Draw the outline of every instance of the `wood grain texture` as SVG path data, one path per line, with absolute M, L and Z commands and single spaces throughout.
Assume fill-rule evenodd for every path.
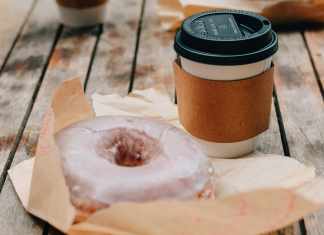
M 304 33 L 307 45 L 308 45 L 315 68 L 316 75 L 318 76 L 319 87 L 322 93 L 323 98 L 324 100 L 324 89 L 323 91 L 324 83 L 324 29 L 318 30 L 320 29 L 316 30 L 308 30 Z
M 276 58 L 277 64 L 276 83 L 278 96 L 290 149 L 292 157 L 296 158 L 303 162 L 313 164 L 317 169 L 317 173 L 324 174 L 324 113 L 323 104 L 314 73 L 302 37 L 300 33 L 286 33 L 280 36 L 280 50 Z
M 276 115 L 276 111 L 274 105 L 272 105 L 271 117 L 270 121 L 270 125 L 268 130 L 260 135 L 260 137 L 258 141 L 257 150 L 264 153 L 271 154 L 276 154 L 283 155 L 283 151 L 280 133 L 277 119 Z
M 96 29 L 89 29 L 85 30 L 81 30 L 65 29 L 51 57 L 47 72 L 44 78 L 32 111 L 27 124 L 24 134 L 28 136 L 32 139 L 36 141 L 44 113 L 47 109 L 50 103 L 51 96 L 54 91 L 61 82 L 72 77 L 80 77 L 81 81 L 85 81 L 86 76 L 89 63 L 91 58 L 91 54 L 96 40 L 96 35 L 92 32 Z M 10 183 L 7 181 L 3 190 L 4 204 L 11 200 L 15 196 L 12 192 L 12 190 L 6 191 L 12 187 Z M 12 211 L 9 217 L 5 218 L 6 222 L 11 223 L 17 218 L 23 217 L 21 209 Z M 29 157 L 23 150 L 26 148 L 19 148 L 15 156 L 20 156 L 25 159 Z M 21 204 L 16 201 L 12 204 L 11 208 L 21 208 Z M 20 228 L 25 230 L 29 229 L 29 225 L 24 228 L 24 224 L 19 226 Z M 10 227 L 6 229 L 14 234 L 16 234 L 12 230 L 16 228 Z M 34 223 L 39 223 L 39 220 L 30 220 Z M 21 145 L 25 147 L 23 142 Z
M 25 1 L 17 0 L 1 0 L 0 3 L 1 14 L 0 15 L 0 49 L 1 47 L 0 54 L 0 69 L 7 56 L 17 37 L 20 33 L 23 28 L 24 23 L 27 19 L 32 9 L 34 0 L 23 0 Z
M 95 92 L 104 94 L 117 93 L 122 95 L 126 95 L 128 91 L 129 82 L 131 75 L 132 63 L 134 56 L 137 29 L 141 10 L 141 0 L 124 0 L 122 1 L 111 1 L 108 5 L 108 18 L 106 23 L 103 28 L 103 33 L 100 39 L 94 62 L 87 86 L 87 95 L 90 96 Z
M 137 63 L 134 78 L 134 89 L 143 89 L 149 87 L 163 85 L 172 99 L 174 98 L 174 83 L 172 65 L 176 55 L 173 49 L 173 43 L 174 33 L 163 32 L 160 26 L 160 22 L 156 10 L 157 4 L 157 0 L 147 0 L 143 19 L 142 30 L 139 45 Z
M 279 36 L 280 50 L 276 58 L 277 65 L 276 82 L 278 96 L 291 155 L 293 157 L 307 164 L 310 164 L 316 167 L 317 174 L 324 175 L 324 115 L 323 102 L 309 57 L 301 33 L 286 33 Z M 324 221 L 323 212 L 313 215 L 305 219 L 308 234 L 315 235 L 324 234 L 324 227 L 322 221 Z
M 26 134 L 38 132 L 44 113 L 48 108 L 54 91 L 63 81 L 77 77 L 81 79 L 82 83 L 85 82 L 91 58 L 92 52 L 94 48 L 97 36 L 98 27 L 91 28 L 79 29 L 68 28 L 64 28 L 62 35 L 52 54 L 47 71 L 44 78 L 32 111 L 29 118 L 25 131 Z
M 9 153 L 12 149 L 15 142 L 17 133 L 21 129 L 21 125 L 27 110 L 32 101 L 33 93 L 37 86 L 48 57 L 50 53 L 58 27 L 56 23 L 56 14 L 47 8 L 50 0 L 43 0 L 38 2 L 23 30 L 21 35 L 6 65 L 0 78 L 0 91 L 1 95 L 0 100 L 1 105 L 0 118 L 1 141 L 0 142 L 0 165 L 1 173 L 5 163 L 8 159 Z M 7 177 L 0 195 L 0 222 L 1 234 L 7 234 L 11 235 L 18 234 L 42 234 L 43 223 L 34 219 L 26 213 L 18 199 L 8 178 Z M 20 145 L 13 164 L 15 164 L 25 159 L 34 152 L 35 146 L 35 139 L 31 138 L 28 134 L 22 136 Z
M 32 101 L 33 93 L 39 82 L 42 72 L 44 66 L 51 50 L 57 30 L 58 26 L 56 22 L 56 13 L 48 9 L 48 3 L 52 0 L 43 0 L 38 3 L 25 27 L 19 40 L 16 45 L 0 78 L 0 136 L 0 174 L 7 159 L 8 155 L 14 144 L 18 130 L 19 130 L 27 110 Z M 27 136 L 21 138 L 29 143 Z

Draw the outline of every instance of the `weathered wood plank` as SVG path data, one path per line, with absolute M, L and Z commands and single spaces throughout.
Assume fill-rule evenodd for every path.
M 99 27 L 94 27 L 92 28 L 79 29 L 65 28 L 64 29 L 57 45 L 52 54 L 46 74 L 44 78 L 32 111 L 29 118 L 26 128 L 25 133 L 37 133 L 40 127 L 43 115 L 49 106 L 52 95 L 55 89 L 65 80 L 77 77 L 79 77 L 84 84 L 91 59 L 92 52 L 96 42 Z
M 277 63 L 276 78 L 276 84 L 280 107 L 281 109 L 291 156 L 307 164 L 311 164 L 317 168 L 317 174 L 324 175 L 324 115 L 323 102 L 309 57 L 301 33 L 286 33 L 279 36 L 280 42 L 280 50 L 276 59 Z M 324 220 L 323 212 L 313 215 L 305 219 L 305 223 L 307 228 L 308 234 L 314 235 L 320 234 L 324 234 L 324 226 L 320 221 Z
M 8 154 L 14 145 L 16 137 L 27 110 L 33 98 L 33 93 L 38 84 L 43 72 L 43 68 L 45 65 L 55 39 L 58 26 L 56 22 L 56 15 L 55 11 L 51 11 L 52 7 L 49 7 L 52 0 L 41 0 L 37 5 L 25 27 L 20 38 L 7 63 L 0 78 L 0 136 L 0 174 L 8 158 Z M 22 140 L 27 140 L 23 136 Z
M 128 91 L 129 82 L 131 75 L 132 63 L 134 56 L 137 30 L 141 9 L 141 1 L 137 0 L 126 0 L 122 1 L 112 1 L 109 3 L 107 23 L 103 27 L 104 31 L 99 42 L 97 52 L 87 86 L 87 92 L 88 96 L 95 92 L 106 94 L 113 93 L 118 93 L 122 95 L 126 95 Z
M 262 134 L 261 135 L 259 140 L 258 141 L 257 150 L 264 153 L 273 154 L 277 154 L 282 155 L 284 154 L 281 141 L 280 132 L 276 115 L 276 111 L 274 105 L 272 105 L 271 120 L 269 130 L 268 130 Z
M 51 57 L 48 69 L 43 81 L 25 130 L 24 132 L 24 136 L 28 136 L 29 141 L 36 142 L 37 137 L 41 122 L 42 117 L 49 104 L 51 97 L 51 95 L 57 86 L 64 80 L 73 77 L 80 77 L 84 82 L 85 80 L 91 57 L 92 51 L 94 47 L 96 39 L 95 28 L 91 29 L 81 30 L 65 29 Z M 24 212 L 19 201 L 11 199 L 16 197 L 13 193 L 11 183 L 6 180 L 1 197 L 1 204 L 8 204 L 12 201 L 11 206 L 14 210 L 10 211 L 10 216 L 5 217 L 5 222 L 9 224 L 17 223 L 17 218 L 28 218 L 34 224 L 40 223 L 38 220 L 34 220 Z M 30 150 L 28 155 L 25 151 L 26 145 L 23 140 L 21 146 L 15 154 L 24 160 L 34 153 Z M 11 226 L 5 230 L 8 233 L 16 234 L 16 230 L 23 231 L 30 229 L 30 225 L 26 226 L 23 224 L 19 226 Z M 41 226 L 42 222 L 38 225 Z
M 320 29 L 322 30 L 309 30 L 305 31 L 304 35 L 311 54 L 311 57 L 313 61 L 315 68 L 316 75 L 318 76 L 319 88 L 321 90 L 323 98 L 324 100 L 324 88 L 323 90 L 324 82 L 324 29 Z
M 34 0 L 26 0 L 22 1 L 18 0 L 2 0 L 0 3 L 1 14 L 0 15 L 0 69 L 5 61 L 7 56 L 11 49 L 14 44 L 17 37 L 20 33 L 23 28 L 24 24 L 27 20 L 33 7 Z
M 280 50 L 276 59 L 277 63 L 276 78 L 276 83 L 278 96 L 283 118 L 285 124 L 288 141 L 292 157 L 295 157 L 304 162 L 313 164 L 317 169 L 317 173 L 324 174 L 324 161 L 323 157 L 324 151 L 324 115 L 323 104 L 314 73 L 302 37 L 300 33 L 287 33 L 280 36 Z
M 172 65 L 176 55 L 173 49 L 173 40 L 174 34 L 169 32 L 161 32 L 160 22 L 156 12 L 156 8 L 157 0 L 147 0 L 145 8 L 142 26 L 142 30 L 139 45 L 136 69 L 135 72 L 133 89 L 142 89 L 153 86 L 160 85 L 164 86 L 173 100 L 174 97 L 174 83 Z
M 0 116 L 0 128 L 1 132 L 0 151 L 0 168 L 2 173 L 5 164 L 14 152 L 14 147 L 18 140 L 16 135 L 22 130 L 22 124 L 29 107 L 33 99 L 33 94 L 38 85 L 52 47 L 55 41 L 58 25 L 56 22 L 56 14 L 50 6 L 51 0 L 43 0 L 38 2 L 23 30 L 0 78 L 1 107 Z M 39 221 L 34 219 L 24 211 L 18 199 L 8 178 L 7 177 L 0 195 L 0 230 L 1 234 L 42 234 L 43 224 Z M 26 134 L 21 137 L 21 144 L 13 164 L 15 164 L 26 158 L 34 151 L 35 145 L 35 141 Z M 3 180 L 6 174 L 2 174 Z
M 97 39 L 97 35 L 99 31 L 99 27 L 92 27 L 94 28 L 78 29 L 65 28 L 59 41 L 51 57 L 47 72 L 46 73 L 30 116 L 24 133 L 28 135 L 36 141 L 42 118 L 50 103 L 51 98 L 54 91 L 61 82 L 67 79 L 78 77 L 85 83 L 88 68 L 91 60 L 91 56 Z M 50 231 L 56 231 L 48 225 Z M 19 150 L 17 154 L 20 154 Z M 16 205 L 18 208 L 20 205 Z
M 307 231 L 307 235 L 323 235 L 324 233 L 323 219 L 324 217 L 324 210 L 321 210 L 321 211 L 315 214 L 310 215 L 305 219 L 305 223 Z

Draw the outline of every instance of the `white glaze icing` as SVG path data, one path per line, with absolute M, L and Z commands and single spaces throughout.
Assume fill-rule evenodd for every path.
M 149 119 L 130 117 L 110 117 L 106 116 L 78 123 L 63 130 L 56 135 L 56 141 L 61 152 L 62 162 L 67 184 L 70 190 L 72 198 L 77 203 L 84 201 L 108 205 L 113 203 L 130 201 L 139 202 L 163 199 L 186 199 L 195 198 L 204 188 L 209 181 L 208 169 L 210 165 L 207 158 L 190 136 L 179 129 L 165 122 Z M 131 167 L 117 165 L 111 157 L 105 158 L 102 152 L 98 151 L 98 146 L 102 148 L 102 144 L 109 136 L 109 131 L 118 132 L 118 128 L 138 131 L 138 133 L 144 132 L 149 138 L 158 140 L 159 147 L 153 146 L 157 151 L 150 149 L 151 159 L 143 165 Z M 149 140 L 150 146 L 155 141 Z

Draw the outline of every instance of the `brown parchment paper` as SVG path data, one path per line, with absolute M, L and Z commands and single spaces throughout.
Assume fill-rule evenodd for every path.
M 59 151 L 55 143 L 54 136 L 56 132 L 73 123 L 83 120 L 93 118 L 94 116 L 90 103 L 86 100 L 81 83 L 79 79 L 74 79 L 64 83 L 54 94 L 51 105 L 45 116 L 43 125 L 40 134 L 36 151 L 36 158 L 33 171 L 29 201 L 27 207 L 31 213 L 47 221 L 63 231 L 67 231 L 74 219 L 75 213 L 74 207 L 71 205 L 70 200 L 69 192 L 65 182 L 60 162 Z
M 184 18 L 196 13 L 214 9 L 234 9 L 252 11 L 263 15 L 271 19 L 274 24 L 280 24 L 298 22 L 309 22 L 324 23 L 324 0 L 159 0 L 158 13 L 160 15 L 163 28 L 167 30 L 172 30 L 176 29 Z
M 94 113 L 89 103 L 84 96 L 81 84 L 77 78 L 63 83 L 55 93 L 50 107 L 45 116 L 40 136 L 35 158 L 22 162 L 9 171 L 10 178 L 21 201 L 26 210 L 51 224 L 63 232 L 75 235 L 94 234 L 99 235 L 164 235 L 175 234 L 198 235 L 210 234 L 229 235 L 258 234 L 274 230 L 290 224 L 304 216 L 321 208 L 324 204 L 324 179 L 315 177 L 314 168 L 306 166 L 293 159 L 279 156 L 256 153 L 245 158 L 233 160 L 217 159 L 212 160 L 215 170 L 213 181 L 216 187 L 217 200 L 195 201 L 163 201 L 138 204 L 134 203 L 120 203 L 98 212 L 89 217 L 85 222 L 72 225 L 76 211 L 71 204 L 68 190 L 65 183 L 59 160 L 59 151 L 55 144 L 54 137 L 55 132 L 75 122 L 94 117 Z M 93 107 L 97 115 L 122 115 L 147 116 L 164 119 L 181 127 L 177 119 L 176 108 L 162 90 L 152 89 L 136 91 L 129 96 L 109 95 L 104 96 L 96 94 L 93 97 Z

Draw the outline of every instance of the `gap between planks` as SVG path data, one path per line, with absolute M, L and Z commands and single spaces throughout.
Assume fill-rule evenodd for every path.
M 16 36 L 15 36 L 11 46 L 10 47 L 3 61 L 1 66 L 0 67 L 0 77 L 2 73 L 10 57 L 10 56 L 16 45 L 26 24 L 30 17 L 38 1 L 39 0 L 33 0 L 33 1 L 25 17 L 24 18 L 23 22 L 19 28 Z M 2 47 L 1 49 L 3 49 Z
M 101 36 L 103 31 L 103 25 L 97 25 L 99 26 L 95 26 L 92 28 L 97 28 L 95 35 L 96 37 L 94 45 L 92 50 L 88 68 L 86 74 L 84 81 L 84 91 L 86 91 L 87 84 L 90 76 L 95 58 L 97 51 L 98 45 L 100 41 Z M 63 233 L 62 233 L 56 229 L 47 222 L 44 222 L 44 225 L 42 235 L 63 235 Z M 64 27 L 63 25 L 63 29 L 64 31 Z
M 92 69 L 95 59 L 95 57 L 97 53 L 98 47 L 101 37 L 101 36 L 103 32 L 103 26 L 101 23 L 98 27 L 98 32 L 97 32 L 95 44 L 91 54 L 91 57 L 86 76 L 84 84 L 84 92 L 86 91 L 88 83 Z
M 305 31 L 303 31 L 302 34 L 303 41 L 305 45 L 308 55 L 309 56 L 312 67 L 317 83 L 319 87 L 320 92 L 322 96 L 323 102 L 324 100 L 324 90 L 323 85 L 321 81 L 321 77 L 317 67 L 316 66 L 314 56 L 310 48 L 310 46 L 307 39 L 306 40 Z
M 282 42 L 282 53 L 278 60 L 280 64 L 277 75 L 277 87 L 275 95 L 276 108 L 282 141 L 286 156 L 291 156 L 301 161 L 310 162 L 319 169 L 321 169 L 320 148 L 316 148 L 312 145 L 316 143 L 316 139 L 320 144 L 321 129 L 316 129 L 316 124 L 322 125 L 320 119 L 322 110 L 315 109 L 322 106 L 322 95 L 318 91 L 319 80 L 318 73 L 316 76 L 316 64 L 312 59 L 311 53 L 301 32 L 291 32 L 281 36 Z M 315 221 L 322 216 L 319 214 L 314 214 L 313 219 L 306 217 L 299 222 L 301 234 L 317 234 L 318 229 L 321 229 L 320 223 Z M 301 100 L 297 98 L 302 95 Z M 297 59 L 299 55 L 301 58 Z
M 38 1 L 15 46 L 1 76 L 1 89 L 4 100 L 8 102 L 7 111 L 1 113 L 1 118 L 3 122 L 1 127 L 2 135 L 7 136 L 12 136 L 12 142 L 7 143 L 1 150 L 3 157 L 1 164 L 1 175 L 3 182 L 1 186 L 0 202 L 1 206 L 1 214 L 6 215 L 0 218 L 0 232 L 6 234 L 40 234 L 43 228 L 44 223 L 30 216 L 23 208 L 15 192 L 11 183 L 6 175 L 7 168 L 12 165 L 26 159 L 34 150 L 33 138 L 30 138 L 32 133 L 26 130 L 26 123 L 28 119 L 28 109 L 32 109 L 33 102 L 36 98 L 36 90 L 42 76 L 44 76 L 51 52 L 55 46 L 55 42 L 56 36 L 59 32 L 58 24 L 54 20 L 54 11 L 43 11 L 49 7 L 48 3 L 52 0 Z M 16 4 L 13 0 L 12 4 Z M 28 133 L 23 135 L 23 132 Z
M 283 150 L 286 157 L 291 157 L 290 152 L 289 146 L 285 129 L 285 126 L 283 121 L 282 114 L 280 108 L 280 104 L 276 89 L 275 85 L 274 87 L 273 94 L 273 99 L 275 110 L 276 115 L 278 123 L 280 134 L 282 145 Z M 304 219 L 303 219 L 298 222 L 299 227 L 299 231 L 301 235 L 307 235 L 307 232 Z
M 1 192 L 7 176 L 7 172 L 9 169 L 12 163 L 20 142 L 22 138 L 27 122 L 33 108 L 34 103 L 36 99 L 44 77 L 52 55 L 58 41 L 62 32 L 62 26 L 60 25 L 57 30 L 56 33 L 52 46 L 48 55 L 46 59 L 46 61 L 41 73 L 40 77 L 34 91 L 30 102 L 29 103 L 21 124 L 19 128 L 13 144 L 13 146 L 10 152 L 7 160 L 5 164 L 2 172 L 0 176 L 0 194 Z
M 146 0 L 142 0 L 140 16 L 137 31 L 136 38 L 136 42 L 134 52 L 134 57 L 133 59 L 131 73 L 129 86 L 128 91 L 129 94 L 133 89 L 134 82 L 135 78 L 137 63 L 138 54 L 140 42 L 141 35 L 143 22 L 145 9 L 146 9 Z
M 41 122 L 42 116 L 47 107 L 50 100 L 50 95 L 61 82 L 63 80 L 67 79 L 72 76 L 79 75 L 84 80 L 88 71 L 91 55 L 93 52 L 95 43 L 98 38 L 97 33 L 98 32 L 97 27 L 83 29 L 81 30 L 67 29 L 64 27 L 60 26 L 61 29 L 57 36 L 54 52 L 50 53 L 50 63 L 41 68 L 47 71 L 44 75 L 42 82 L 38 91 L 37 99 L 34 100 L 34 108 L 29 116 L 25 130 L 28 133 L 31 127 L 37 131 Z M 37 227 L 41 227 L 41 232 L 46 234 L 50 226 L 44 222 L 37 225 Z M 17 157 L 24 155 L 26 160 L 26 154 L 23 154 L 18 150 L 15 155 L 14 160 L 17 164 Z M 21 217 L 20 211 L 15 215 L 15 213 L 10 213 L 11 217 L 7 220 L 11 221 L 16 216 Z M 22 230 L 28 230 L 29 223 L 28 225 L 21 224 Z M 8 188 L 12 187 L 7 178 L 5 186 Z M 19 201 L 17 199 L 16 204 L 18 208 L 22 207 Z M 8 191 L 3 191 L 8 196 Z M 83 49 L 78 50 L 78 46 Z M 12 189 L 10 193 L 14 193 Z M 17 195 L 12 195 L 10 196 L 14 197 Z M 10 232 L 15 231 L 10 229 Z

